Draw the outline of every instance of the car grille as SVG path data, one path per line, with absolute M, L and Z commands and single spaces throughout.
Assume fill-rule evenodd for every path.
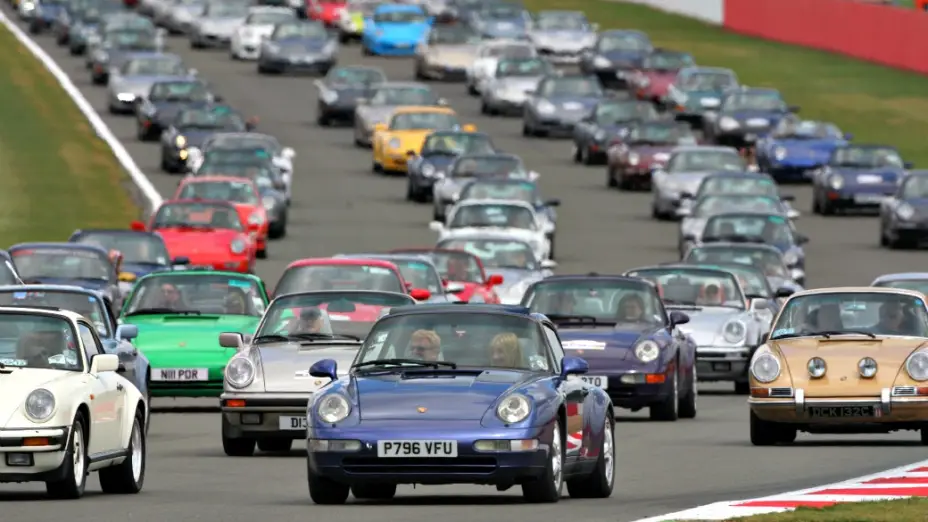
M 792 388 L 771 388 L 769 391 L 769 397 L 774 398 L 788 398 L 793 396 L 793 392 Z
M 438 459 L 406 458 L 347 457 L 342 460 L 342 466 L 345 472 L 351 474 L 442 474 L 447 473 L 462 474 L 485 475 L 493 473 L 497 468 L 497 461 L 495 457 L 485 456 L 464 456 L 453 458 Z
M 917 391 L 916 387 L 912 386 L 898 386 L 893 388 L 892 393 L 893 396 L 917 396 Z

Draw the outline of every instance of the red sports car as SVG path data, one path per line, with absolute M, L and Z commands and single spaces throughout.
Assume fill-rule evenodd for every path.
M 392 292 L 347 290 L 345 291 L 327 291 L 290 294 L 278 300 L 279 304 L 289 311 L 293 318 L 311 318 L 318 314 L 317 310 L 325 310 L 331 332 L 338 335 L 351 335 L 364 338 L 375 322 L 393 307 L 410 305 L 416 302 L 411 296 Z M 325 328 L 320 333 L 328 333 Z
M 296 261 L 290 264 L 283 273 L 274 292 L 275 296 L 301 292 L 324 291 L 369 290 L 403 293 L 407 293 L 417 301 L 426 301 L 432 296 L 428 289 L 416 289 L 404 279 L 399 269 L 394 263 L 383 260 L 352 258 L 310 258 Z M 365 311 L 362 309 L 351 313 L 364 315 Z M 352 316 L 352 320 L 366 320 L 361 318 Z
M 177 264 L 186 264 L 192 267 L 209 267 L 213 269 L 250 273 L 254 273 L 257 251 L 256 235 L 258 226 L 250 227 L 243 223 L 235 206 L 227 201 L 203 200 L 171 200 L 163 203 L 154 214 L 148 225 L 138 221 L 133 222 L 131 226 L 133 230 L 156 232 L 163 238 L 169 252 Z
M 638 99 L 659 103 L 666 97 L 670 86 L 676 78 L 680 69 L 695 65 L 695 61 L 691 55 L 684 52 L 662 49 L 657 49 L 643 60 L 642 67 L 633 72 L 630 78 L 631 85 Z
M 618 187 L 623 190 L 634 189 L 650 190 L 651 182 L 651 173 L 654 168 L 665 164 L 674 148 L 680 145 L 693 145 L 697 143 L 695 137 L 688 126 L 674 121 L 653 121 L 641 123 L 631 128 L 625 140 L 621 143 L 610 148 L 608 152 L 607 183 L 609 187 Z
M 347 2 L 334 0 L 306 0 L 306 8 L 307 16 L 311 19 L 321 21 L 328 27 L 334 26 L 338 21 L 342 11 L 346 8 Z
M 251 229 L 256 229 L 257 257 L 262 259 L 267 257 L 267 248 L 269 220 L 256 184 L 252 179 L 246 178 L 226 176 L 185 177 L 178 187 L 173 199 L 200 199 L 228 201 L 236 207 L 243 223 L 247 223 Z
M 495 274 L 488 277 L 478 256 L 462 250 L 442 249 L 411 248 L 394 250 L 389 253 L 425 255 L 430 257 L 443 277 L 447 290 L 452 293 L 463 302 L 478 303 L 499 304 L 501 300 L 493 288 L 503 283 L 503 276 Z

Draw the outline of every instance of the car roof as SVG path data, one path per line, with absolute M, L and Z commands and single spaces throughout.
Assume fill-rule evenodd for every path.
M 73 321 L 82 320 L 87 321 L 81 315 L 71 311 L 54 307 L 41 307 L 37 306 L 33 307 L 12 306 L 0 305 L 0 314 L 21 314 L 38 315 L 60 317 Z
M 695 272 L 713 273 L 733 277 L 735 276 L 731 272 L 721 268 L 712 268 L 704 267 L 701 265 L 680 264 L 678 265 L 652 265 L 644 266 L 628 270 L 626 274 L 645 271 L 656 270 L 664 270 L 683 269 Z
M 539 320 L 544 316 L 532 313 L 529 308 L 517 305 L 479 304 L 467 304 L 463 307 L 462 304 L 434 303 L 423 303 L 419 304 L 391 308 L 388 316 L 419 314 L 467 313 L 500 315 L 519 316 L 530 319 Z
M 418 262 L 426 264 L 434 268 L 435 266 L 432 260 L 425 254 L 384 253 L 353 253 L 351 254 L 339 254 L 333 257 L 339 259 L 367 259 L 391 261 L 390 260 L 412 262 Z
M 912 280 L 924 280 L 928 281 L 928 272 L 906 272 L 902 273 L 898 273 L 884 274 L 877 277 L 871 284 L 875 284 L 881 282 L 903 281 Z
M 399 272 L 398 268 L 394 263 L 380 259 L 341 257 L 330 257 L 326 258 L 305 258 L 294 261 L 289 264 L 286 269 L 310 266 L 327 266 L 339 265 L 346 266 L 370 266 L 386 268 Z
M 856 287 L 852 286 L 850 287 L 830 287 L 804 290 L 797 292 L 790 296 L 790 300 L 798 297 L 802 297 L 810 295 L 848 293 L 876 293 L 905 295 L 918 298 L 924 301 L 926 296 L 920 292 L 911 290 L 891 287 L 884 287 L 864 286 Z
M 708 220 L 714 219 L 729 218 L 734 216 L 739 217 L 774 217 L 783 218 L 782 214 L 773 212 L 753 211 L 739 211 L 735 212 L 725 212 L 713 215 L 706 218 Z
M 257 275 L 238 272 L 217 270 L 199 269 L 189 269 L 185 270 L 170 270 L 154 272 L 139 277 L 136 282 L 136 287 L 141 282 L 150 278 L 167 277 L 187 277 L 209 275 L 215 275 L 227 277 L 243 278 L 251 280 L 259 284 L 263 284 L 263 281 Z
M 417 302 L 411 295 L 404 293 L 375 290 L 361 290 L 353 289 L 351 290 L 321 290 L 315 291 L 293 292 L 276 295 L 272 301 L 277 301 L 284 298 L 308 295 L 368 295 L 372 294 L 383 295 L 387 295 L 397 297 L 401 297 L 407 300 L 412 304 Z
M 691 250 L 704 248 L 721 250 L 737 248 L 750 248 L 760 250 L 767 250 L 782 255 L 782 252 L 775 246 L 764 243 L 731 241 L 713 241 L 711 242 L 707 242 L 691 247 Z
M 575 274 L 553 275 L 535 282 L 533 285 L 542 284 L 549 282 L 590 280 L 592 279 L 599 280 L 625 281 L 627 282 L 640 283 L 644 281 L 640 278 L 618 274 L 610 274 L 588 273 L 586 274 Z
M 455 206 L 459 207 L 470 206 L 510 206 L 524 208 L 534 211 L 535 209 L 534 205 L 525 201 L 516 199 L 499 199 L 485 198 L 478 199 L 474 198 L 459 201 Z
M 79 294 L 83 294 L 96 297 L 100 299 L 104 299 L 104 293 L 83 287 L 70 285 L 42 284 L 29 284 L 27 285 L 0 285 L 0 293 L 9 291 L 20 292 L 65 292 Z
M 92 228 L 90 229 L 78 229 L 73 232 L 69 238 L 69 242 L 86 235 L 101 234 L 136 235 L 146 236 L 154 238 L 162 239 L 160 235 L 154 232 L 146 231 L 141 231 L 129 229 L 102 229 Z

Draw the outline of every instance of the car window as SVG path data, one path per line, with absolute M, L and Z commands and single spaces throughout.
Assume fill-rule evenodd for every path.
M 543 329 L 549 345 L 553 353 L 556 367 L 554 371 L 560 371 L 560 366 L 565 354 L 563 347 L 555 331 L 546 326 Z
M 100 342 L 93 331 L 93 329 L 83 322 L 79 322 L 78 325 L 79 334 L 84 348 L 86 358 L 89 363 L 94 355 L 105 353 Z

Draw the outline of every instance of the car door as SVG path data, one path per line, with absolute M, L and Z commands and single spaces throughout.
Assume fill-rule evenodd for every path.
M 103 340 L 103 346 L 107 353 L 114 353 L 119 357 L 120 363 L 124 366 L 123 377 L 139 387 L 139 370 L 138 365 L 139 353 L 137 349 L 130 341 L 116 338 L 115 333 L 117 326 L 117 320 L 114 314 L 111 306 L 105 305 L 104 307 L 108 324 L 108 328 L 112 333 L 112 339 Z
M 585 412 L 584 403 L 590 392 L 589 386 L 581 378 L 571 378 L 560 382 L 559 391 L 565 395 L 566 418 L 565 450 L 565 463 L 575 462 L 588 452 L 583 449 L 585 427 Z M 557 334 L 552 328 L 546 325 L 543 329 L 549 346 L 557 362 L 556 372 L 560 373 L 560 365 L 565 355 L 563 347 Z
M 88 445 L 88 454 L 92 455 L 105 453 L 117 450 L 121 444 L 121 426 L 124 414 L 124 403 L 125 389 L 122 383 L 124 379 L 115 372 L 101 372 L 91 376 L 91 396 L 90 407 L 91 436 Z M 94 327 L 83 320 L 78 320 L 78 327 L 80 339 L 89 366 L 94 356 L 106 353 L 99 338 L 96 334 Z

